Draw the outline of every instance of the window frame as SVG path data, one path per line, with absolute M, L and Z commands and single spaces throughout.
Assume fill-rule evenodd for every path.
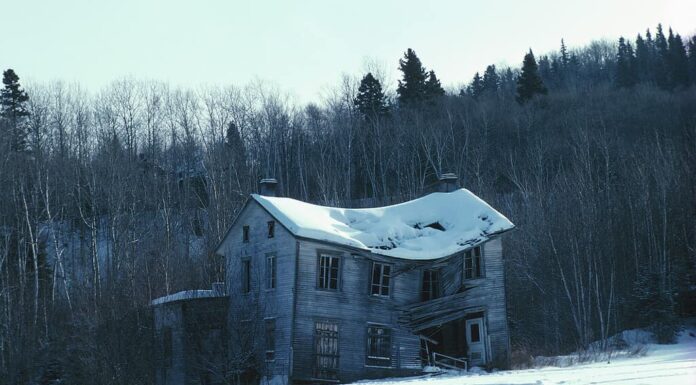
M 266 290 L 275 290 L 277 287 L 277 257 L 275 253 L 267 253 L 266 256 L 265 274 L 266 286 Z
M 483 245 L 478 245 L 480 246 L 473 247 L 465 251 L 464 250 L 462 261 L 463 280 L 473 280 L 483 278 L 485 278 L 484 259 L 484 254 Z M 467 266 L 467 259 L 471 259 L 471 266 L 469 269 Z
M 441 268 L 423 268 L 421 276 L 421 301 L 423 302 L 433 300 L 442 297 Z M 428 294 L 426 299 L 426 274 L 430 274 L 428 281 L 429 283 L 427 292 Z M 435 273 L 437 279 L 433 281 L 433 273 Z M 434 285 L 433 282 L 437 282 Z
M 241 260 L 242 265 L 241 274 L 242 274 L 241 281 L 242 286 L 241 290 L 242 294 L 247 294 L 251 293 L 252 289 L 252 272 L 251 257 L 242 257 Z
M 242 228 L 242 242 L 245 243 L 249 243 L 250 241 L 250 226 L 248 225 L 243 225 Z
M 268 228 L 267 238 L 271 239 L 274 238 L 275 238 L 275 221 L 273 220 L 267 222 L 267 230 Z
M 329 251 L 319 250 L 317 254 L 316 283 L 316 289 L 330 291 L 340 291 L 342 286 L 342 269 L 343 259 L 341 254 Z M 333 268 L 331 261 L 336 260 L 336 288 L 331 287 L 331 271 Z M 328 268 L 329 270 L 328 275 L 323 274 L 322 267 L 323 269 L 322 260 L 324 258 L 329 258 Z M 328 284 L 321 285 L 325 280 L 321 278 L 328 278 Z
M 384 298 L 390 298 L 392 293 L 392 286 L 393 278 L 392 276 L 393 264 L 383 262 L 373 261 L 370 266 L 369 295 L 373 297 Z M 375 266 L 381 266 L 379 273 L 379 278 L 380 282 L 376 284 L 374 281 L 375 277 Z M 384 272 L 385 268 L 388 268 L 389 271 L 386 275 Z M 388 281 L 385 286 L 384 281 L 385 275 Z M 374 293 L 374 289 L 376 286 L 378 289 L 378 293 Z M 386 290 L 386 294 L 382 293 L 385 288 Z
M 393 363 L 392 355 L 393 345 L 393 329 L 387 325 L 379 323 L 367 322 L 365 341 L 366 345 L 365 354 L 365 366 L 368 367 L 391 368 Z M 371 343 L 371 338 L 376 338 L 379 340 L 387 339 L 386 351 L 382 352 L 377 352 L 377 354 L 370 354 L 375 352 L 371 351 L 373 345 Z M 382 335 L 371 331 L 371 329 L 380 329 L 386 331 L 386 334 Z
M 264 356 L 266 362 L 275 361 L 276 343 L 276 317 L 268 317 L 264 319 Z

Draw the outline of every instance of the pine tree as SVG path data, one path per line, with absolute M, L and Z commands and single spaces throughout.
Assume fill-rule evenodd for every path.
M 479 73 L 477 72 L 476 72 L 472 80 L 472 81 L 468 87 L 468 93 L 475 99 L 477 99 L 483 92 L 483 81 Z
M 7 69 L 3 74 L 3 80 L 4 88 L 0 92 L 0 115 L 4 121 L 5 132 L 1 133 L 9 140 L 10 150 L 19 152 L 27 150 L 27 142 L 26 119 L 30 115 L 26 107 L 26 103 L 29 98 L 26 92 L 20 87 L 19 78 L 12 69 Z
M 621 88 L 630 88 L 636 84 L 635 65 L 635 60 L 630 42 L 628 44 L 623 37 L 620 37 L 619 42 L 617 55 L 616 78 L 615 76 L 616 85 Z
M 427 74 L 414 50 L 409 48 L 404 54 L 404 57 L 399 62 L 399 68 L 402 73 L 403 79 L 399 81 L 397 90 L 399 103 L 406 106 L 410 103 L 422 102 L 425 97 L 426 80 Z
M 434 100 L 439 97 L 444 95 L 445 93 L 444 89 L 443 89 L 439 80 L 436 76 L 435 72 L 432 70 L 428 72 L 428 77 L 425 84 L 425 98 L 429 100 Z
M 233 169 L 240 181 L 244 181 L 248 178 L 247 155 L 245 146 L 237 127 L 233 122 L 230 122 L 226 131 L 225 146 L 230 153 L 229 159 L 231 160 Z
M 652 81 L 651 71 L 651 67 L 652 59 L 650 49 L 647 42 L 642 37 L 639 33 L 635 41 L 635 60 L 636 66 L 635 71 L 637 75 L 638 81 L 643 82 L 648 82 Z M 649 29 L 648 31 L 648 37 L 649 35 Z
M 371 73 L 367 73 L 362 79 L 359 87 L 357 96 L 354 99 L 354 104 L 362 115 L 368 119 L 373 119 L 378 117 L 385 116 L 388 112 L 388 108 L 385 95 L 384 95 L 381 84 Z
M 689 66 L 687 54 L 681 36 L 678 34 L 674 35 L 672 30 L 670 27 L 668 42 L 668 59 L 667 61 L 670 87 L 687 87 L 689 84 Z
M 530 51 L 525 55 L 521 72 L 517 82 L 517 99 L 518 103 L 522 104 L 533 98 L 536 95 L 546 95 L 548 91 L 538 73 L 538 67 L 531 48 Z
M 488 65 L 484 73 L 482 88 L 483 93 L 491 94 L 495 94 L 498 90 L 500 79 L 496 71 L 495 65 Z
M 662 29 L 662 25 L 658 23 L 654 44 L 654 52 L 653 71 L 655 80 L 658 86 L 665 88 L 669 88 L 669 82 L 668 55 L 668 43 Z

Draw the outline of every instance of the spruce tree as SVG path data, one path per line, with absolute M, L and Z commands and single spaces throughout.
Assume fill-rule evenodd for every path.
M 468 87 L 469 94 L 475 99 L 476 99 L 482 94 L 483 90 L 483 81 L 479 73 L 477 72 L 476 72 L 472 80 L 472 81 Z
M 635 61 L 636 65 L 635 70 L 639 82 L 649 82 L 652 80 L 651 71 L 651 64 L 652 60 L 650 50 L 647 43 L 639 33 L 635 41 Z
M 536 95 L 546 95 L 548 91 L 538 73 L 538 67 L 531 48 L 530 51 L 525 55 L 521 72 L 517 82 L 517 98 L 518 103 L 522 104 L 530 100 Z
M 433 100 L 445 94 L 445 92 L 441 85 L 440 81 L 437 78 L 435 72 L 432 70 L 428 72 L 428 77 L 425 84 L 424 94 L 425 98 L 429 100 Z
M 7 69 L 3 74 L 3 81 L 4 87 L 0 92 L 0 115 L 3 119 L 4 132 L 1 134 L 9 141 L 10 149 L 13 151 L 19 152 L 27 150 L 27 140 L 26 121 L 28 116 L 30 115 L 26 107 L 26 103 L 29 98 L 26 92 L 20 87 L 19 78 L 12 69 Z
M 658 86 L 665 88 L 669 88 L 670 84 L 670 78 L 668 66 L 668 43 L 662 29 L 662 25 L 658 23 L 654 44 L 654 52 L 653 71 L 655 80 Z
M 690 78 L 692 84 L 696 84 L 696 36 L 692 36 L 692 37 L 688 42 L 688 58 Z
M 385 95 L 384 95 L 381 84 L 371 73 L 367 73 L 361 81 L 358 91 L 358 93 L 354 99 L 354 104 L 360 113 L 367 119 L 372 119 L 386 115 L 388 112 L 388 108 Z
M 425 96 L 426 80 L 427 74 L 414 50 L 409 48 L 404 54 L 404 57 L 399 62 L 399 68 L 402 73 L 403 79 L 399 81 L 397 90 L 399 103 L 406 106 L 410 103 L 422 102 Z
M 681 36 L 678 34 L 674 35 L 672 30 L 670 27 L 668 42 L 668 59 L 667 61 L 670 87 L 687 87 L 689 84 L 689 66 L 687 54 Z
M 483 93 L 490 94 L 495 94 L 499 88 L 500 79 L 496 71 L 495 65 L 489 65 L 484 73 L 483 80 Z
M 619 42 L 617 56 L 617 61 L 615 81 L 617 86 L 621 88 L 630 88 L 636 84 L 635 65 L 635 59 L 633 55 L 633 51 L 630 43 L 627 43 L 623 37 L 620 37 Z

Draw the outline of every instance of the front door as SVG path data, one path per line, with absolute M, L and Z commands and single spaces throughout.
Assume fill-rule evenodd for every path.
M 486 362 L 486 349 L 484 327 L 483 318 L 466 319 L 466 337 L 468 348 L 468 357 L 470 366 L 483 366 Z
M 338 323 L 327 321 L 319 321 L 315 323 L 315 355 L 314 376 L 319 379 L 325 379 L 334 380 L 338 379 L 339 357 L 339 353 L 338 344 L 339 340 L 338 327 Z

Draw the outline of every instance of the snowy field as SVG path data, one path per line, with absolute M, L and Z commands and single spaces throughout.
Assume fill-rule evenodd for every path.
M 677 344 L 667 345 L 647 344 L 645 356 L 627 357 L 612 359 L 610 363 L 606 361 L 560 368 L 556 367 L 547 367 L 538 369 L 516 370 L 477 374 L 443 374 L 435 376 L 374 381 L 364 381 L 360 384 L 379 385 L 402 385 L 424 383 L 431 385 L 486 384 L 531 384 L 535 385 L 560 384 L 566 385 L 581 384 L 631 384 L 696 385 L 696 330 L 681 333 Z

